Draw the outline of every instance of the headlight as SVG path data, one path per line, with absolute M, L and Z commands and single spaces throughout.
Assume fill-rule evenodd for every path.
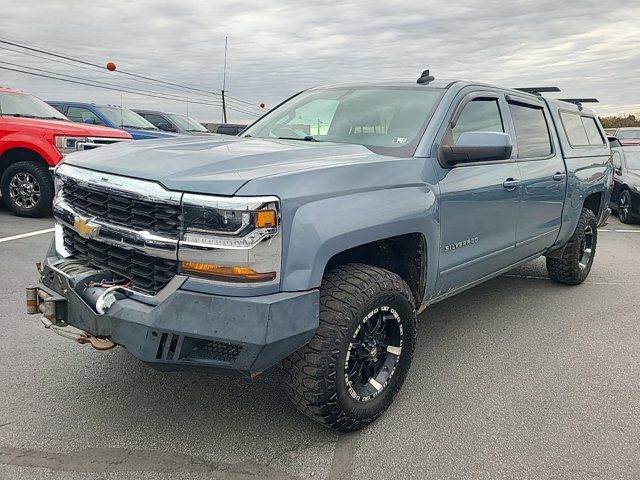
M 79 150 L 79 144 L 87 141 L 87 138 L 83 137 L 56 136 L 54 143 L 56 148 L 60 153 L 64 154 L 68 154 Z
M 637 185 L 633 187 L 636 191 L 640 193 L 640 185 Z
M 182 272 L 227 282 L 248 283 L 278 283 L 281 259 L 280 204 L 278 197 L 240 197 L 226 198 L 192 194 L 184 194 L 183 199 L 183 229 L 178 253 Z

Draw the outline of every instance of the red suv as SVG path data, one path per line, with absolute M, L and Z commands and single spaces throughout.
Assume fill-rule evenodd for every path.
M 51 213 L 54 185 L 49 169 L 57 164 L 68 154 L 76 151 L 94 148 L 116 142 L 131 140 L 131 135 L 123 131 L 106 127 L 71 122 L 63 114 L 36 97 L 22 92 L 0 87 L 0 191 L 6 207 L 17 215 L 32 217 L 41 217 Z

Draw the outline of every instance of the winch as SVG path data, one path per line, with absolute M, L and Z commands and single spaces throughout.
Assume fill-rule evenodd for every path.
M 83 261 L 75 260 L 69 260 L 58 263 L 54 266 L 48 265 L 43 269 L 39 263 L 38 266 L 43 286 L 31 285 L 26 288 L 27 314 L 41 314 L 41 320 L 44 326 L 58 334 L 76 341 L 81 344 L 89 343 L 98 350 L 112 349 L 116 344 L 105 338 L 100 338 L 67 324 L 67 297 L 68 289 L 73 289 L 84 302 L 98 314 L 103 314 L 119 299 L 125 298 L 123 292 L 117 290 L 126 290 L 130 283 L 116 282 L 111 272 L 104 270 L 99 270 Z

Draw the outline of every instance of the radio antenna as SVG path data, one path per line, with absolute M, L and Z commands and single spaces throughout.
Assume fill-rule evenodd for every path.
M 228 40 L 228 36 L 225 36 L 224 64 L 223 71 L 223 82 L 221 94 L 222 106 L 222 115 L 223 123 L 227 123 L 227 118 L 225 98 L 226 79 L 227 57 Z

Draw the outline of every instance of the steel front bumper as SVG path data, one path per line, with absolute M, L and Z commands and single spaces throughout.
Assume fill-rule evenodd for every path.
M 251 374 L 260 372 L 275 364 L 307 343 L 313 336 L 318 326 L 319 291 L 281 293 L 252 297 L 225 297 L 177 289 L 157 305 L 152 305 L 121 295 L 104 314 L 98 314 L 92 305 L 78 291 L 78 279 L 61 273 L 45 265 L 41 283 L 27 288 L 27 313 L 42 314 L 44 326 L 52 326 L 59 334 L 70 326 L 88 333 L 87 338 L 113 342 L 124 347 L 134 356 L 156 368 L 166 370 L 190 370 L 206 368 L 215 370 L 238 371 Z

